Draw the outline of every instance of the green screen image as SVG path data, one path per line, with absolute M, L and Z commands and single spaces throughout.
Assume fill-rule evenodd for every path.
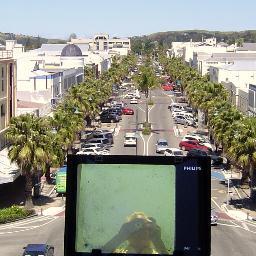
M 78 166 L 77 183 L 76 227 L 76 252 L 90 252 L 94 249 L 101 249 L 103 253 L 128 253 L 151 254 L 172 254 L 174 248 L 175 234 L 175 176 L 176 168 L 172 165 L 125 164 L 82 164 Z

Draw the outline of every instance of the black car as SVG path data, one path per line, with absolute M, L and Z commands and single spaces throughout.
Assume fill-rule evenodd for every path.
M 54 256 L 54 247 L 46 244 L 28 244 L 27 246 L 23 248 L 24 250 L 23 256 L 29 255 L 34 256 Z
M 101 113 L 100 119 L 102 123 L 111 123 L 118 122 L 120 121 L 120 117 L 118 115 L 110 113 L 103 113 L 102 115 Z
M 208 156 L 207 152 L 203 150 L 197 149 L 192 149 L 188 151 L 187 156 Z

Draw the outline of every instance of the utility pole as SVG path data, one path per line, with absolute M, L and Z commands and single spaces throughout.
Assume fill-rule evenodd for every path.
M 227 192 L 227 203 L 225 204 L 229 205 L 229 191 L 230 183 L 230 179 L 228 178 Z
M 136 108 L 136 157 L 138 154 L 138 144 L 137 146 L 138 140 L 138 108 Z

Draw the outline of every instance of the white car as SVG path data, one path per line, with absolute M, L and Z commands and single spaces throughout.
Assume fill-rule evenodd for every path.
M 124 146 L 136 146 L 137 142 L 137 138 L 135 133 L 126 133 L 124 139 Z
M 139 101 L 135 98 L 133 98 L 130 100 L 130 104 L 137 104 L 138 102 Z
M 110 155 L 110 152 L 107 150 L 105 150 L 101 148 L 86 148 L 76 153 L 78 155 Z
M 164 155 L 167 156 L 184 156 L 183 153 L 183 151 L 177 148 L 167 148 L 166 150 L 165 148 Z
M 172 111 L 172 116 L 173 118 L 178 115 L 181 115 L 187 118 L 188 119 L 192 119 L 193 120 L 194 119 L 194 115 L 191 113 L 187 113 L 189 112 L 183 111 L 178 110 L 173 112 Z
M 192 135 L 188 134 L 189 135 L 185 135 L 182 140 L 182 141 L 187 140 L 196 140 L 198 141 L 205 146 L 210 150 L 212 151 L 214 150 L 212 145 L 210 144 L 209 140 L 204 139 L 201 137 L 197 135 L 193 135 L 192 133 Z

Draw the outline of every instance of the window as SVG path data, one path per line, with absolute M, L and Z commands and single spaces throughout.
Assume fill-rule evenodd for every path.
M 2 91 L 3 93 L 4 91 L 4 80 L 1 81 L 2 87 L 1 85 Z
M 3 79 L 4 76 L 4 67 L 2 67 L 1 70 L 1 75 Z
M 1 106 L 1 117 L 4 116 L 5 116 L 5 109 L 3 103 Z

